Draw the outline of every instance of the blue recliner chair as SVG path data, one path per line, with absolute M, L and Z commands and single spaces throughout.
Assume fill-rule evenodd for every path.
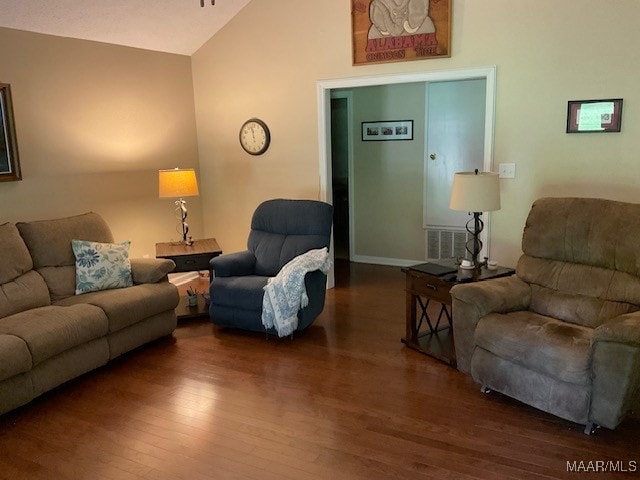
M 282 267 L 295 257 L 313 249 L 329 247 L 333 213 L 333 207 L 321 201 L 273 199 L 259 205 L 253 215 L 246 251 L 223 255 L 213 258 L 210 263 L 215 274 L 210 286 L 210 318 L 214 324 L 259 332 L 276 333 L 274 328 L 266 330 L 262 323 L 263 288 L 270 277 L 276 276 Z M 323 310 L 326 290 L 326 275 L 319 270 L 308 273 L 304 278 L 309 304 L 298 312 L 298 332 L 307 328 Z

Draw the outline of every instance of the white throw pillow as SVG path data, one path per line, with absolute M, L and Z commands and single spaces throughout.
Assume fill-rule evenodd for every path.
M 128 287 L 133 285 L 129 255 L 130 240 L 119 244 L 101 243 L 78 240 L 72 240 L 72 247 L 76 260 L 76 295 L 96 291 Z

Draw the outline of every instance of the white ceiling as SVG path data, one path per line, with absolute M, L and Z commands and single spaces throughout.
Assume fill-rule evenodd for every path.
M 211 6 L 211 0 L 205 0 L 204 9 L 198 0 L 0 0 L 0 27 L 4 27 L 41 33 L 103 42 L 171 53 L 190 55 L 195 52 L 247 4 L 251 0 L 215 0 L 215 6 Z

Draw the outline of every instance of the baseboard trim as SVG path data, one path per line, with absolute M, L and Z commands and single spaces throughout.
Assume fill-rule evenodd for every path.
M 415 260 L 403 259 L 380 257 L 360 255 L 354 255 L 350 260 L 357 263 L 362 263 L 384 265 L 391 266 L 406 267 L 415 265 L 426 262 L 426 260 Z

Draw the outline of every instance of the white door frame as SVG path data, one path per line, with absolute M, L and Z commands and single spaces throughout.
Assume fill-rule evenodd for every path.
M 493 166 L 496 83 L 496 66 L 450 70 L 369 76 L 321 80 L 317 81 L 318 134 L 319 152 L 320 199 L 332 204 L 331 178 L 331 138 L 330 134 L 331 90 L 336 89 L 408 83 L 443 81 L 486 78 L 485 142 L 484 147 L 484 165 L 486 171 L 491 171 Z M 483 233 L 484 241 L 488 252 L 490 225 L 490 215 L 485 220 L 485 229 Z M 332 269 L 329 275 L 328 286 L 333 287 L 335 281 Z

